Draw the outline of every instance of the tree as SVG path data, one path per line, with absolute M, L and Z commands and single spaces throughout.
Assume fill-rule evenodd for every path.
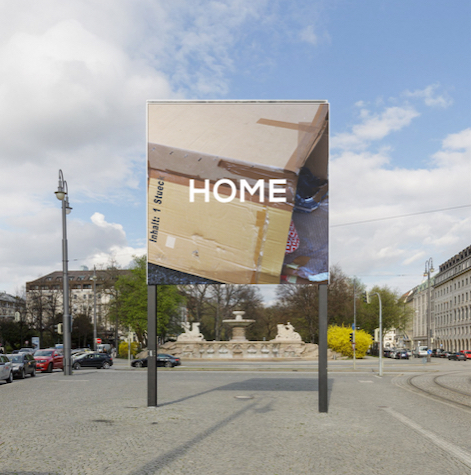
M 86 348 L 90 341 L 92 348 L 93 346 L 93 324 L 91 323 L 89 315 L 85 313 L 80 313 L 74 317 L 73 321 L 72 330 L 72 335 L 73 343 L 77 347 L 81 347 Z
M 97 291 L 101 290 L 109 299 L 109 303 L 107 304 L 107 308 L 102 316 L 105 317 L 102 321 L 103 326 L 106 327 L 106 320 L 114 323 L 114 343 L 117 348 L 119 341 L 119 327 L 123 319 L 119 296 L 120 290 L 116 287 L 116 283 L 122 272 L 115 259 L 111 259 L 104 270 L 104 277 L 99 279 L 99 280 L 96 284 Z
M 50 346 L 56 343 L 57 335 L 54 330 L 54 325 L 62 321 L 63 308 L 62 307 L 62 292 L 59 290 L 45 290 L 41 288 L 30 292 L 27 305 L 27 311 L 31 325 L 36 330 L 36 334 L 39 334 L 40 342 L 42 346 Z
M 318 295 L 318 287 L 312 284 L 302 285 L 288 285 L 284 284 L 278 286 L 277 293 L 285 310 L 286 315 L 290 315 L 288 319 L 295 327 L 300 334 L 304 341 L 308 341 L 314 343 L 318 342 L 318 308 L 319 304 Z M 353 281 L 341 271 L 340 266 L 333 266 L 330 270 L 330 281 L 328 291 L 328 323 L 339 325 L 351 325 L 353 322 L 353 308 L 354 290 Z
M 204 285 L 187 285 L 179 287 L 180 292 L 186 297 L 188 312 L 188 321 L 197 321 L 201 323 L 200 331 L 204 334 L 206 339 L 219 341 L 231 338 L 230 337 L 229 329 L 223 324 L 223 320 L 233 318 L 232 311 L 237 310 L 246 311 L 246 318 L 254 318 L 256 319 L 262 306 L 262 300 L 256 287 L 249 285 L 221 284 L 208 284 Z M 249 327 L 247 334 L 248 338 L 252 338 Z
M 248 328 L 247 333 L 249 339 L 260 341 L 265 340 L 269 341 L 275 338 L 277 334 L 277 324 L 283 323 L 287 323 L 289 319 L 284 311 L 284 307 L 280 304 L 276 304 L 269 307 L 261 307 L 257 309 L 257 313 L 255 317 L 256 322 Z
M 157 334 L 160 340 L 165 341 L 166 337 L 169 332 L 174 333 L 180 332 L 181 328 L 176 322 L 181 320 L 178 317 L 178 312 L 184 300 L 176 285 L 157 285 Z
M 111 302 L 111 308 L 112 314 L 119 317 L 119 324 L 135 332 L 137 337 L 141 344 L 146 344 L 147 340 L 147 294 L 146 271 L 147 263 L 145 255 L 140 257 L 135 257 L 129 274 L 125 275 L 120 275 L 115 282 L 115 296 Z
M 16 322 L 10 319 L 0 319 L 0 346 L 4 346 L 8 352 L 12 351 L 14 349 L 18 349 L 24 345 L 26 340 L 31 342 L 31 337 L 34 336 L 34 331 L 25 325 L 20 322 Z
M 376 286 L 371 289 L 370 293 L 379 293 L 381 297 L 382 309 L 382 319 L 383 335 L 392 329 L 404 331 L 409 321 L 412 317 L 413 309 L 407 306 L 404 306 L 400 299 L 401 295 L 396 291 L 391 290 L 388 286 L 380 287 Z M 371 303 L 368 304 L 361 301 L 358 310 L 358 314 L 357 321 L 361 328 L 371 334 L 374 334 L 374 330 L 379 327 L 379 299 L 375 296 L 371 296 Z
M 118 319 L 121 326 L 136 333 L 137 338 L 142 346 L 147 346 L 147 279 L 146 275 L 147 267 L 147 260 L 145 255 L 140 257 L 135 257 L 129 273 L 118 277 L 114 286 L 116 290 L 110 305 L 110 312 Z M 157 333 L 159 337 L 164 338 L 168 331 L 172 318 L 178 311 L 180 304 L 183 300 L 176 286 L 168 285 L 159 285 L 157 288 Z

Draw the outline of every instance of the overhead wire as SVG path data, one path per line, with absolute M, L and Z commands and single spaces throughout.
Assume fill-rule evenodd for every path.
M 471 207 L 471 203 L 467 205 L 464 205 L 453 207 L 426 211 L 406 214 L 379 218 L 374 218 L 372 219 L 340 224 L 330 225 L 330 227 L 338 227 L 376 222 L 379 221 L 395 219 L 420 215 L 433 213 L 453 210 Z

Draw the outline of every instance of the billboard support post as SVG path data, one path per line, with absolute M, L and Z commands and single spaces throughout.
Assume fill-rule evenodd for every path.
M 319 413 L 328 413 L 328 383 L 327 360 L 327 302 L 328 288 L 327 284 L 322 284 L 318 286 L 319 298 L 319 345 L 318 368 L 318 375 Z
M 157 406 L 157 307 L 156 309 L 157 301 L 157 285 L 148 285 L 148 303 L 147 307 L 148 317 L 148 368 L 147 372 L 148 388 L 148 407 Z

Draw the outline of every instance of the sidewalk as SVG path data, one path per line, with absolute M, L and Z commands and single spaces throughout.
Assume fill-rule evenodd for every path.
M 404 390 L 392 383 L 397 376 L 387 375 L 381 379 L 373 374 L 329 374 L 329 413 L 318 414 L 317 375 L 310 373 L 294 373 L 183 371 L 158 371 L 158 408 L 147 408 L 146 371 L 82 370 L 67 378 L 60 372 L 0 385 L 2 430 L 0 438 L 1 475 L 79 475 L 83 474 L 164 475 L 195 474 L 210 475 L 361 474 L 395 473 L 415 475 L 419 472 L 447 474 L 471 474 L 471 469 L 454 455 L 439 448 L 418 430 L 403 421 L 414 421 L 419 428 L 434 433 L 467 451 L 471 414 L 435 402 Z M 468 372 L 463 370 L 463 377 L 469 378 Z

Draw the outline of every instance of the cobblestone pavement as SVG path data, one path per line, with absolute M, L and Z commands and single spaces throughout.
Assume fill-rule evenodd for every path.
M 400 376 L 387 374 L 381 379 L 371 372 L 329 374 L 329 413 L 318 414 L 317 377 L 316 373 L 286 372 L 185 371 L 182 367 L 158 372 L 159 408 L 147 408 L 147 376 L 145 370 L 81 370 L 68 377 L 59 372 L 0 384 L 0 474 L 5 475 L 44 475 L 121 474 L 125 475 L 234 474 L 280 475 L 291 474 L 362 474 L 397 473 L 403 475 L 422 473 L 450 475 L 471 474 L 471 450 L 469 442 L 470 412 L 421 396 L 392 383 Z M 460 387 L 470 387 L 470 368 L 453 366 L 453 380 L 461 378 Z

